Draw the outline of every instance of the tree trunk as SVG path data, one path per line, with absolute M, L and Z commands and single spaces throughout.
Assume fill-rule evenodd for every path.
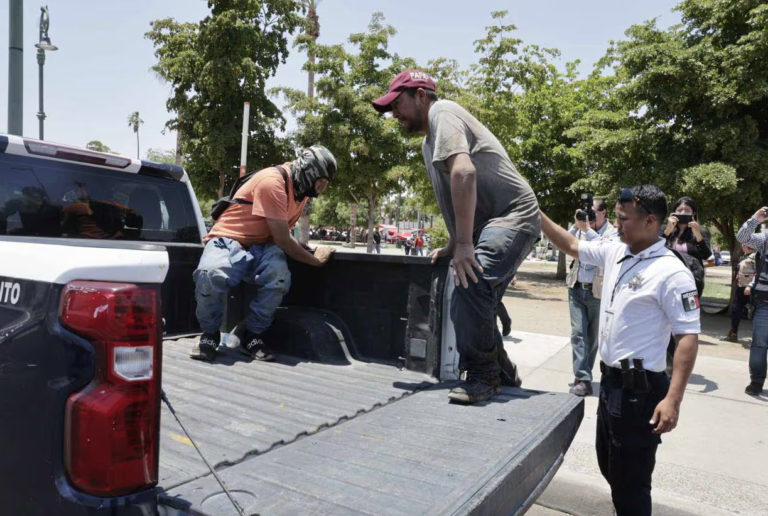
M 375 220 L 375 213 L 376 203 L 377 199 L 375 195 L 368 195 L 368 225 L 367 240 L 367 253 L 372 254 L 374 245 L 373 241 L 373 237 Z
M 140 155 L 140 147 L 139 132 L 137 128 L 136 132 L 137 138 L 137 159 L 141 160 Z
M 221 199 L 224 195 L 224 191 L 226 182 L 226 174 L 223 172 L 219 172 L 219 177 L 220 185 L 218 189 L 217 190 L 217 199 Z
M 177 128 L 176 152 L 175 157 L 175 165 L 180 166 L 182 165 L 182 158 L 181 141 L 181 137 L 182 133 L 180 128 Z
M 309 11 L 308 16 L 312 24 L 309 34 L 313 40 L 309 47 L 308 58 L 310 65 L 315 65 L 314 45 L 319 37 L 319 18 L 316 12 L 316 5 L 313 0 L 309 6 Z M 300 235 L 299 239 L 302 244 L 307 244 L 309 240 L 309 226 L 311 210 L 311 202 L 303 211 L 299 221 Z M 310 99 L 314 99 L 315 89 L 315 76 L 314 71 L 311 67 L 308 73 L 308 90 L 307 94 Z
M 310 217 L 312 206 L 311 199 L 305 206 L 300 217 L 299 224 L 299 241 L 303 244 L 308 244 L 309 238 Z
M 556 275 L 556 280 L 566 280 L 566 255 L 563 251 L 558 251 L 559 256 L 558 259 L 558 263 Z
M 732 216 L 727 216 L 719 220 L 717 219 L 712 219 L 713 223 L 721 233 L 731 254 L 731 265 L 732 273 L 731 278 L 735 277 L 739 260 L 743 253 L 740 245 L 737 241 L 734 229 L 734 220 Z M 728 307 L 732 305 L 736 291 L 736 284 L 731 281 L 731 287 Z

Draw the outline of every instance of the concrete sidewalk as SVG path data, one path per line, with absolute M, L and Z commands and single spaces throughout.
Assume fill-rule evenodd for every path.
M 743 390 L 748 380 L 747 365 L 744 361 L 700 355 L 681 409 L 680 425 L 671 433 L 666 435 L 659 449 L 654 477 L 654 514 L 664 516 L 721 516 L 732 514 L 751 516 L 768 516 L 768 397 L 755 398 L 744 395 Z M 599 471 L 594 450 L 597 396 L 586 398 L 585 418 L 559 473 L 531 511 L 530 515 L 571 514 L 580 516 L 612 514 L 609 490 Z M 569 338 L 515 331 L 505 339 L 505 346 L 510 356 L 518 365 L 526 388 L 567 393 L 573 378 Z M 599 369 L 594 376 L 598 391 Z

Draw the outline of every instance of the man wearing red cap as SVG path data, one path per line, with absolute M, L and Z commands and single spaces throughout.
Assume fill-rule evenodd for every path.
M 540 236 L 541 225 L 536 196 L 526 181 L 517 171 L 497 138 L 475 118 L 455 102 L 437 99 L 434 81 L 421 70 L 406 70 L 394 78 L 386 95 L 373 102 L 374 108 L 381 113 L 391 112 L 407 132 L 425 135 L 422 148 L 425 164 L 450 235 L 449 246 L 431 252 L 432 260 L 452 255 L 452 269 L 457 288 L 451 302 L 450 312 L 455 328 L 462 370 L 466 372 L 466 381 L 451 391 L 449 398 L 456 402 L 473 403 L 486 400 L 498 393 L 501 385 L 519 386 L 521 382 L 516 368 L 504 351 L 502 337 L 496 324 L 496 310 L 511 279 Z

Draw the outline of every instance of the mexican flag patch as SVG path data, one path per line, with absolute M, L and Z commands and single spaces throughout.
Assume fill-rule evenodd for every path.
M 696 290 L 688 292 L 682 294 L 682 300 L 685 311 L 689 312 L 700 309 L 700 303 L 697 291 Z

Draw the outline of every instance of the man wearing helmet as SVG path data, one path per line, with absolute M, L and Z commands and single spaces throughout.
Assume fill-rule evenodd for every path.
M 274 360 L 274 355 L 264 342 L 261 336 L 271 325 L 276 310 L 290 287 L 291 277 L 287 264 L 286 255 L 297 261 L 319 267 L 327 262 L 335 249 L 319 246 L 312 255 L 291 234 L 290 228 L 297 222 L 308 199 L 319 195 L 326 190 L 336 171 L 337 166 L 334 156 L 324 147 L 317 145 L 304 150 L 295 162 L 265 169 L 255 174 L 237 190 L 232 203 L 220 216 L 204 240 L 205 248 L 198 267 L 193 276 L 197 306 L 196 315 L 204 334 L 190 352 L 191 359 L 214 361 L 220 340 L 220 331 L 228 289 L 237 286 L 242 280 L 257 286 L 256 295 L 249 305 L 250 311 L 246 319 L 246 338 L 240 343 L 240 351 L 255 360 L 266 361 Z

